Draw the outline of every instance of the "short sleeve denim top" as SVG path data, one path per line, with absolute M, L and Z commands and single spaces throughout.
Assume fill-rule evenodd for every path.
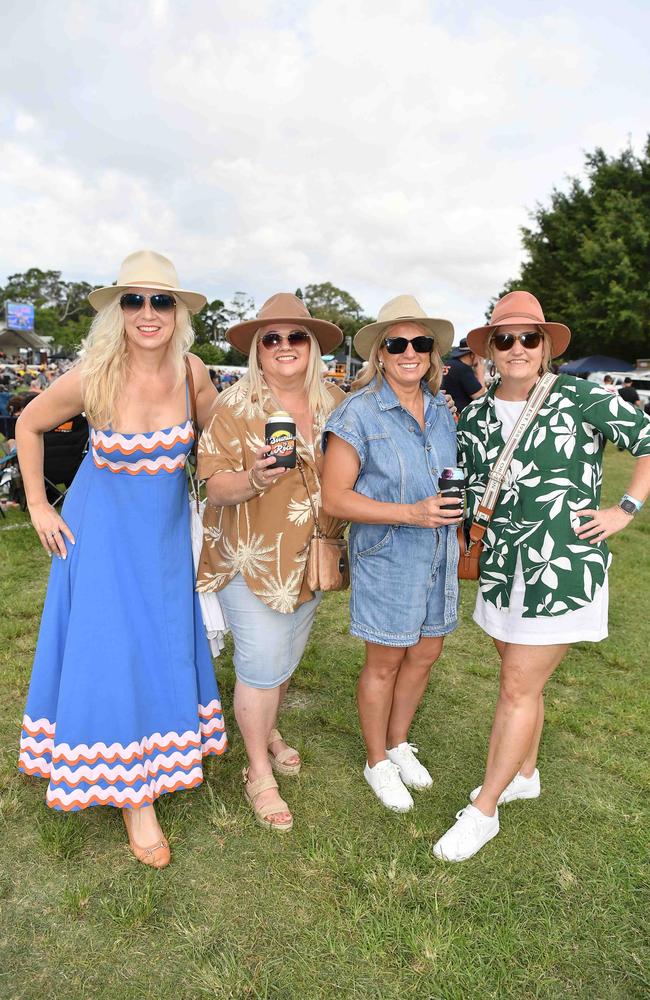
M 356 492 L 380 501 L 411 504 L 438 493 L 438 479 L 443 468 L 456 466 L 456 441 L 455 424 L 442 394 L 433 395 L 423 382 L 424 402 L 424 431 L 410 412 L 403 408 L 387 380 L 383 379 L 380 386 L 375 379 L 366 387 L 348 397 L 328 418 L 323 435 L 323 448 L 327 447 L 327 435 L 332 432 L 355 448 L 360 460 L 359 476 L 355 485 Z M 405 569 L 415 572 L 421 556 L 425 562 L 435 532 L 431 529 L 406 526 L 399 526 L 406 546 L 401 553 Z M 387 531 L 384 524 L 352 524 L 350 532 L 351 557 L 380 545 Z M 456 531 L 455 527 L 437 530 L 447 535 L 446 556 L 446 593 L 454 607 L 457 594 L 457 554 Z

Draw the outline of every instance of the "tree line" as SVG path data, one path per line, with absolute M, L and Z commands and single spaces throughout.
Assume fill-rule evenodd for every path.
M 489 306 L 486 317 L 498 297 L 514 289 L 528 289 L 541 300 L 547 319 L 564 322 L 572 329 L 571 358 L 594 354 L 612 354 L 627 361 L 650 354 L 650 135 L 640 156 L 629 148 L 610 158 L 600 147 L 585 156 L 585 178 L 570 177 L 564 191 L 553 187 L 548 205 L 538 204 L 531 214 L 531 225 L 520 230 L 525 257 L 519 275 L 507 282 Z M 0 300 L 29 301 L 35 305 L 35 329 L 40 336 L 49 337 L 60 351 L 74 354 L 86 332 L 94 313 L 86 299 L 93 286 L 84 281 L 64 281 L 60 271 L 32 269 L 9 277 L 0 292 Z M 256 315 L 255 300 L 245 292 L 236 292 L 227 303 L 215 298 L 193 320 L 196 333 L 195 351 L 209 364 L 244 363 L 246 358 L 223 343 L 228 326 Z M 360 327 L 371 320 L 351 294 L 327 281 L 297 289 L 312 315 L 338 324 L 346 335 L 354 335 Z

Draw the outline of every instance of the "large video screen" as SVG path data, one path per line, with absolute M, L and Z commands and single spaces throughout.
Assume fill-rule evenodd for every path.
M 34 331 L 34 306 L 30 303 L 20 303 L 6 302 L 6 319 L 7 329 L 19 331 Z

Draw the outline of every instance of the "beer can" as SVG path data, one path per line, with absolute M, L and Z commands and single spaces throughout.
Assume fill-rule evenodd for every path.
M 296 424 L 288 413 L 284 411 L 276 411 L 269 416 L 265 425 L 265 442 L 271 449 L 267 456 L 276 458 L 275 465 L 269 466 L 269 469 L 278 468 L 296 468 Z

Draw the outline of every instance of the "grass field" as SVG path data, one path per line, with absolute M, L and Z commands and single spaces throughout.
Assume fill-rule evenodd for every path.
M 17 743 L 49 564 L 21 513 L 0 522 L 0 993 L 3 1000 L 107 998 L 171 1000 L 334 998 L 439 1000 L 529 998 L 628 1000 L 650 997 L 649 675 L 650 516 L 644 511 L 624 534 L 612 539 L 610 638 L 600 645 L 576 645 L 547 688 L 547 723 L 541 750 L 542 797 L 536 802 L 511 804 L 501 809 L 501 834 L 472 861 L 454 867 L 436 862 L 430 848 L 480 780 L 496 691 L 497 659 L 489 640 L 470 622 L 474 585 L 463 585 L 463 626 L 450 637 L 414 726 L 413 737 L 435 781 L 433 792 L 418 794 L 414 812 L 400 817 L 383 810 L 365 784 L 354 696 L 363 645 L 347 635 L 347 595 L 332 595 L 323 603 L 304 662 L 297 672 L 281 727 L 305 758 L 301 777 L 281 779 L 281 788 L 295 813 L 295 830 L 285 837 L 258 829 L 244 801 L 241 787 L 242 747 L 230 711 L 234 676 L 228 652 L 217 665 L 232 751 L 207 765 L 207 780 L 200 789 L 162 798 L 158 812 L 173 849 L 173 863 L 161 873 L 148 870 L 131 857 L 118 811 L 98 808 L 64 816 L 44 807 L 44 782 L 17 774 Z M 618 499 L 627 481 L 633 460 L 607 448 L 605 504 Z

